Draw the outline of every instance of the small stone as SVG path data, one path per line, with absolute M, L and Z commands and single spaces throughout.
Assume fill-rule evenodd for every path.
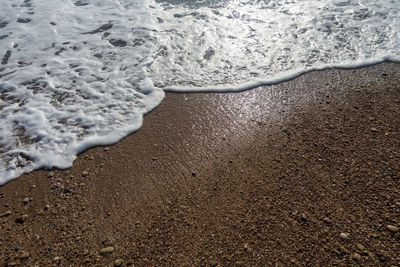
M 339 248 L 339 250 L 341 253 L 342 254 L 350 254 L 348 249 L 346 247 L 342 246 Z
M 26 259 L 30 257 L 30 253 L 28 252 L 24 252 L 18 257 L 21 259 Z
M 123 262 L 124 262 L 123 259 L 116 259 L 114 262 L 114 266 L 117 267 L 122 266 Z
M 57 189 L 59 186 L 58 184 L 53 184 L 55 185 L 52 185 L 50 189 L 53 190 Z
M 23 205 L 27 205 L 29 202 L 29 198 L 24 198 L 22 201 Z
M 61 257 L 57 256 L 56 255 L 53 259 L 54 262 L 57 262 L 61 260 Z
M 1 217 L 7 217 L 11 215 L 13 213 L 11 211 L 7 211 L 1 215 L 0 216 Z
M 301 214 L 301 218 L 303 221 L 307 221 L 308 219 L 308 218 L 307 214 L 303 213 Z
M 21 217 L 17 217 L 15 220 L 15 222 L 21 224 L 25 222 L 28 217 L 28 215 L 22 215 Z
M 114 249 L 114 247 L 110 246 L 109 247 L 103 248 L 99 251 L 100 256 L 101 255 L 104 255 L 113 253 Z
M 378 238 L 378 235 L 374 234 L 370 234 L 369 237 L 372 238 Z
M 348 234 L 344 233 L 340 233 L 340 238 L 343 240 L 348 240 L 349 238 Z
M 82 173 L 82 177 L 84 177 L 88 176 L 88 172 L 87 171 L 83 171 Z
M 245 250 L 249 249 L 249 247 L 248 243 L 245 243 L 244 245 L 244 249 L 247 249 Z
M 395 226 L 391 225 L 387 225 L 387 228 L 390 232 L 395 233 L 399 231 L 399 228 Z
M 372 127 L 371 130 L 373 132 L 377 132 L 380 131 L 376 128 Z
M 324 223 L 328 224 L 328 225 L 332 224 L 332 222 L 328 217 L 324 217 L 326 218 L 323 218 Z
M 129 259 L 128 261 L 127 259 L 126 266 L 135 266 L 135 261 L 131 259 Z
M 50 209 L 50 205 L 48 204 L 46 204 L 44 208 L 44 210 L 49 210 Z
M 357 248 L 362 251 L 366 250 L 365 249 L 365 245 L 364 247 L 362 244 L 357 244 Z
M 360 261 L 361 259 L 361 255 L 357 253 L 355 253 L 352 255 L 352 259 L 356 261 Z
M 54 177 L 54 171 L 51 171 L 49 172 L 47 177 L 50 178 Z
M 63 191 L 65 194 L 70 193 L 72 192 L 70 188 L 66 187 L 65 187 Z

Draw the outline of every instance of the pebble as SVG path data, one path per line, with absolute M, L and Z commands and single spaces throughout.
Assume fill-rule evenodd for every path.
M 328 224 L 328 225 L 332 224 L 332 222 L 328 217 L 324 217 L 326 218 L 323 218 L 324 223 Z
M 122 266 L 124 261 L 121 259 L 116 259 L 114 262 L 114 266 L 117 267 Z
M 378 132 L 378 129 L 376 128 L 371 128 L 371 131 L 374 132 Z
M 26 259 L 30 257 L 30 253 L 28 252 L 24 252 L 18 257 L 21 259 Z
M 23 205 L 27 205 L 29 202 L 29 198 L 24 198 L 22 201 Z
M 28 215 L 22 215 L 21 217 L 17 217 L 15 220 L 15 222 L 21 224 L 25 222 L 28 217 Z
M 103 248 L 99 251 L 99 252 L 100 255 L 104 255 L 108 254 L 113 253 L 114 249 L 114 247 L 110 246 L 109 247 Z
M 50 189 L 53 190 L 57 189 L 59 186 L 58 184 L 55 184 L 51 186 Z
M 370 234 L 369 237 L 372 238 L 378 238 L 378 235 L 374 234 Z
M 348 240 L 349 238 L 348 234 L 344 233 L 340 233 L 340 238 L 343 240 Z
M 11 211 L 7 211 L 1 215 L 0 216 L 1 217 L 7 217 L 11 215 L 13 213 Z
M 65 194 L 72 193 L 71 189 L 67 187 L 65 187 L 63 191 Z
M 83 171 L 82 173 L 82 177 L 84 177 L 88 176 L 88 172 L 87 171 Z
M 357 244 L 357 248 L 362 251 L 365 250 L 365 246 L 364 246 L 361 244 Z
M 49 172 L 47 177 L 50 178 L 54 177 L 54 173 L 55 172 L 51 171 Z
M 399 231 L 399 228 L 395 226 L 391 225 L 387 225 L 387 228 L 390 232 L 395 233 Z
M 361 259 L 361 255 L 357 253 L 355 253 L 352 255 L 352 259 L 358 261 L 362 260 Z
M 54 262 L 57 262 L 61 260 L 61 257 L 57 256 L 56 255 L 53 259 Z

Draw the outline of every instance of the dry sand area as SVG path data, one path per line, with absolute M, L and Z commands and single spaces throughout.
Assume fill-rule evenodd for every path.
M 40 170 L 24 175 L 0 188 L 0 264 L 8 266 L 210 266 L 329 266 L 333 265 L 400 266 L 400 64 L 386 63 L 365 68 L 342 70 L 335 69 L 308 73 L 288 82 L 238 93 L 210 94 L 168 93 L 165 100 L 156 110 L 145 116 L 143 128 L 113 146 L 93 148 L 79 156 L 72 167 L 66 170 Z

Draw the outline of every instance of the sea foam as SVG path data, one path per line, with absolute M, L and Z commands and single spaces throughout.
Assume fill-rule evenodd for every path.
M 257 86 L 281 82 L 311 70 L 335 67 L 355 67 L 389 60 L 400 61 L 399 15 L 400 7 L 394 0 L 336 0 L 320 1 L 298 0 L 204 0 L 200 1 L 168 0 L 123 0 L 117 1 L 91 0 L 0 0 L 0 185 L 37 168 L 70 167 L 77 154 L 93 146 L 111 144 L 140 128 L 144 114 L 155 108 L 164 99 L 164 91 L 240 91 Z

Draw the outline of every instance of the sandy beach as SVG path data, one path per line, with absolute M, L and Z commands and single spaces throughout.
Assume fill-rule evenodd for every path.
M 374 266 L 400 266 L 400 64 L 385 63 L 358 69 L 315 71 L 278 85 L 262 87 L 240 93 L 209 94 L 169 93 L 159 107 L 145 116 L 142 128 L 113 146 L 94 148 L 78 156 L 72 167 L 66 170 L 39 170 L 23 176 L 0 187 L 0 262 L 2 266 L 201 266 L 344 266 L 351 265 Z

